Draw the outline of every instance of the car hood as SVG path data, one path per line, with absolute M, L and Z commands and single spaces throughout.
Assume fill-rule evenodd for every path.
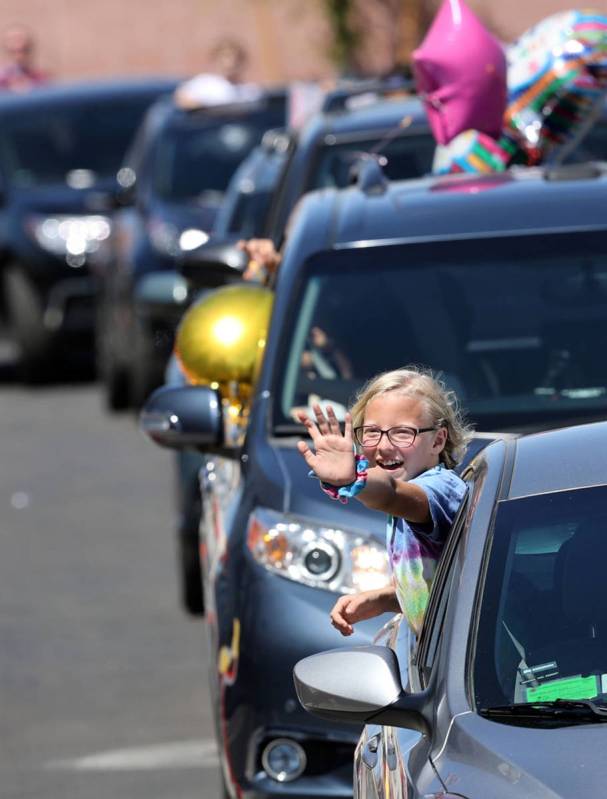
M 23 213 L 60 214 L 87 214 L 102 213 L 107 214 L 109 210 L 109 195 L 115 186 L 115 182 L 111 180 L 97 182 L 88 189 L 76 189 L 64 184 L 52 184 L 38 187 L 24 188 L 11 188 L 9 205 L 11 212 L 18 215 Z
M 198 203 L 188 202 L 178 203 L 155 200 L 150 210 L 150 217 L 155 217 L 175 226 L 178 230 L 182 231 L 188 228 L 198 228 L 208 233 L 212 228 L 217 214 L 218 206 L 213 203 Z
M 486 720 L 473 713 L 467 713 L 455 718 L 445 746 L 434 762 L 442 779 L 452 791 L 469 799 L 479 799 L 490 796 L 494 799 L 574 799 L 607 795 L 607 760 L 604 756 L 604 748 L 607 741 L 607 726 L 603 723 L 555 728 L 533 728 L 507 725 Z
M 370 534 L 379 541 L 385 541 L 385 514 L 370 510 L 355 499 L 345 505 L 332 500 L 322 492 L 317 479 L 308 477 L 309 470 L 295 446 L 297 439 L 274 441 L 273 450 L 278 461 L 279 469 L 267 473 L 267 478 L 278 481 L 284 488 L 282 509 L 286 512 L 312 520 L 320 521 L 324 524 L 340 526 Z

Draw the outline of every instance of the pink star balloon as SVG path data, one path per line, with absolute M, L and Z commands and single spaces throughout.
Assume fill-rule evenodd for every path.
M 425 103 L 431 129 L 438 144 L 446 144 L 464 130 L 473 129 L 495 137 L 499 137 L 506 103 L 506 57 L 501 44 L 490 33 L 462 0 L 444 0 L 423 42 L 413 53 L 413 66 L 418 89 Z

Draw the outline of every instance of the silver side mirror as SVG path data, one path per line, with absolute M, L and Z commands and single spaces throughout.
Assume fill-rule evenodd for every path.
M 398 660 L 393 650 L 387 647 L 366 646 L 333 650 L 308 657 L 298 662 L 294 669 L 294 678 L 297 695 L 304 708 L 313 714 L 329 720 L 359 724 L 364 723 L 384 724 L 417 730 L 427 734 L 431 724 L 430 693 L 406 694 L 402 688 Z

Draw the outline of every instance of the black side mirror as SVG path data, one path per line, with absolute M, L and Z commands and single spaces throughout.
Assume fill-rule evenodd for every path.
M 114 191 L 114 203 L 116 208 L 133 206 L 135 204 L 137 192 L 137 176 L 135 170 L 130 167 L 122 167 L 118 172 L 116 176 L 116 187 Z
M 210 451 L 219 450 L 223 443 L 223 424 L 221 398 L 218 392 L 206 386 L 166 386 L 156 390 L 147 400 L 140 414 L 140 427 L 157 445 L 174 449 L 184 449 L 191 448 Z
M 212 288 L 241 278 L 248 264 L 248 257 L 245 252 L 236 246 L 236 240 L 212 240 L 184 255 L 179 263 L 178 268 L 182 275 L 196 288 Z

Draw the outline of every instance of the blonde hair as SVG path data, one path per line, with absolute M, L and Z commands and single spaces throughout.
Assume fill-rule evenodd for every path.
M 394 391 L 404 396 L 419 399 L 434 425 L 445 428 L 447 432 L 446 443 L 438 458 L 449 468 L 454 468 L 463 457 L 468 442 L 473 431 L 466 421 L 460 408 L 455 392 L 449 389 L 440 378 L 429 369 L 414 365 L 409 365 L 402 368 L 379 374 L 367 382 L 359 392 L 351 409 L 354 428 L 362 426 L 367 404 L 378 395 Z

